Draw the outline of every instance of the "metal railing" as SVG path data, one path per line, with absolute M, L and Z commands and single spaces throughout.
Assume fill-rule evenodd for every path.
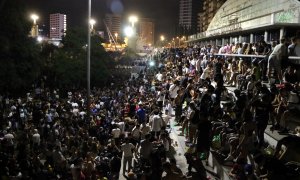
M 264 58 L 267 56 L 265 55 L 253 55 L 237 54 L 212 54 L 215 56 L 219 56 L 234 57 L 248 57 L 252 59 L 255 58 Z M 300 57 L 296 56 L 289 56 L 288 58 L 291 63 L 295 64 L 300 65 Z

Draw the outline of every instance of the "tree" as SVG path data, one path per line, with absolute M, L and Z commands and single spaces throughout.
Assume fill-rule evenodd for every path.
M 87 52 L 86 43 L 87 45 L 86 31 L 80 28 L 72 28 L 67 31 L 65 36 L 62 41 L 63 47 L 54 52 L 53 56 L 52 61 L 51 69 L 48 71 L 52 71 L 54 75 L 55 82 L 60 88 L 68 89 L 69 88 L 85 88 L 86 84 L 86 70 Z M 114 67 L 114 61 L 110 57 L 101 44 L 101 38 L 97 35 L 93 35 L 91 38 L 91 87 L 95 86 L 99 87 L 105 85 L 107 81 L 110 76 L 111 71 Z
M 0 92 L 6 92 L 8 91 L 18 93 L 25 90 L 32 85 L 40 74 L 42 62 L 39 56 L 39 49 L 34 39 L 28 37 L 30 29 L 30 22 L 26 19 L 26 15 L 24 5 L 22 0 L 5 0 L 0 3 L 0 45 L 0 80 Z

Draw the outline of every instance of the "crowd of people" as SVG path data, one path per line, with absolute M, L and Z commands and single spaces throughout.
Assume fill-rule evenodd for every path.
M 241 58 L 213 55 L 217 52 L 221 53 L 244 52 L 241 44 L 227 45 L 219 49 L 212 46 L 190 46 L 178 49 L 165 49 L 157 63 L 157 67 L 149 66 L 128 80 L 112 84 L 104 88 L 92 88 L 91 104 L 87 109 L 86 90 L 71 90 L 65 95 L 58 89 L 49 89 L 45 87 L 38 87 L 21 98 L 12 98 L 8 96 L 0 96 L 1 120 L 0 170 L 1 179 L 19 178 L 24 179 L 112 179 L 119 179 L 119 172 L 128 179 L 182 179 L 191 177 L 205 179 L 206 175 L 199 171 L 199 162 L 206 161 L 211 151 L 225 162 L 235 162 L 230 174 L 237 179 L 253 179 L 257 176 L 272 179 L 287 177 L 287 168 L 281 161 L 289 149 L 289 145 L 283 153 L 280 147 L 276 149 L 274 157 L 267 157 L 262 152 L 265 146 L 264 133 L 268 124 L 272 123 L 272 130 L 279 130 L 283 133 L 289 132 L 291 117 L 298 117 L 299 113 L 298 79 L 295 69 L 288 64 L 277 67 L 287 60 L 281 55 L 283 47 L 297 53 L 297 42 L 292 49 L 285 45 L 277 45 L 273 49 L 263 41 L 251 49 L 258 54 L 266 53 L 268 58 L 257 59 Z M 176 165 L 176 161 L 171 152 L 171 147 L 176 145 L 169 136 L 169 130 L 174 114 L 176 124 L 182 126 L 181 135 L 185 136 L 188 149 L 185 155 L 189 166 L 185 175 Z M 271 84 L 269 89 L 262 81 L 273 78 L 275 73 L 280 74 L 276 77 L 279 85 Z M 292 141 L 286 139 L 281 144 L 298 142 L 300 131 L 298 127 Z M 257 167 L 246 160 L 251 154 Z M 232 92 L 226 86 L 237 86 Z M 151 70 L 155 75 L 147 73 Z M 195 168 L 196 174 L 192 173 Z

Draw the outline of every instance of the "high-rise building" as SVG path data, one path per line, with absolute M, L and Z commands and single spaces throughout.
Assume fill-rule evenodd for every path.
M 141 41 L 145 45 L 153 45 L 154 43 L 154 39 L 155 29 L 154 31 L 155 25 L 154 20 L 149 18 L 140 18 L 137 24 L 137 30 L 138 36 Z
M 105 29 L 105 33 L 106 31 L 105 38 L 109 39 L 108 38 L 108 32 L 107 28 L 108 28 L 110 32 L 112 35 L 113 36 L 116 34 L 120 35 L 121 33 L 121 26 L 122 16 L 117 14 L 106 14 L 105 17 L 105 23 L 107 27 L 106 26 Z M 118 37 L 113 37 L 115 38 L 116 38 Z
M 224 4 L 226 0 L 203 0 L 202 5 L 201 13 L 200 11 L 198 14 L 198 29 L 197 27 L 198 32 L 202 32 L 206 31 L 210 23 L 220 7 Z
M 50 14 L 50 39 L 62 39 L 62 38 L 65 34 L 67 28 L 66 15 L 64 14 L 56 13 L 54 14 Z
M 202 0 L 180 0 L 179 9 L 179 28 L 184 29 L 185 34 L 191 34 L 196 33 L 197 29 L 197 24 L 198 14 L 200 11 L 201 4 Z

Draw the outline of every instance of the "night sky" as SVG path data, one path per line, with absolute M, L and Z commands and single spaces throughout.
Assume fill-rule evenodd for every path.
M 105 13 L 115 12 L 122 15 L 127 20 L 128 15 L 133 13 L 140 17 L 147 18 L 153 18 L 155 21 L 156 29 L 156 38 L 161 34 L 169 35 L 173 33 L 176 25 L 178 24 L 178 8 L 179 0 L 92 0 L 92 17 L 96 19 L 97 23 L 96 28 L 100 29 L 102 26 L 102 22 Z M 49 23 L 49 14 L 54 13 L 60 13 L 67 14 L 67 19 L 68 27 L 84 26 L 87 19 L 87 0 L 26 0 L 28 7 L 28 13 L 33 12 L 38 13 L 41 19 L 38 20 L 39 24 L 45 24 L 47 27 Z

